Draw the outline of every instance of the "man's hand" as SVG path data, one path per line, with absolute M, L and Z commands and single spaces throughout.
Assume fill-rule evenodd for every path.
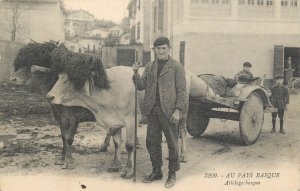
M 178 124 L 180 119 L 181 111 L 178 109 L 176 109 L 174 113 L 173 113 L 171 117 L 170 122 L 174 124 Z
M 136 62 L 132 65 L 134 66 L 132 67 L 135 74 L 137 74 L 139 69 L 139 64 L 140 63 Z

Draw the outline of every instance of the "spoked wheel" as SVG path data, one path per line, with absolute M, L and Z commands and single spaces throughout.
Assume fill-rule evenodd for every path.
M 298 94 L 300 93 L 300 78 L 298 77 L 293 77 L 289 80 L 288 85 L 288 87 L 290 91 Z
M 264 116 L 263 103 L 261 96 L 257 92 L 253 92 L 247 97 L 247 101 L 244 102 L 242 108 L 240 112 L 240 118 L 239 122 L 240 132 L 243 142 L 244 141 L 245 145 L 250 145 L 256 142 L 261 132 L 264 120 Z
M 205 115 L 205 110 L 203 110 L 199 109 L 199 106 L 190 104 L 189 107 L 189 109 L 187 117 L 187 130 L 190 135 L 195 137 L 199 137 L 202 133 L 203 134 L 206 129 L 208 125 L 209 121 L 210 118 Z

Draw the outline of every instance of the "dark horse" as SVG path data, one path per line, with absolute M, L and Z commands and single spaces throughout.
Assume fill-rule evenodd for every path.
M 60 61 L 55 58 L 53 54 L 54 50 L 63 45 L 58 45 L 58 43 L 50 41 L 46 43 L 30 43 L 20 49 L 15 59 L 14 65 L 15 71 L 15 75 L 11 79 L 18 85 L 25 85 L 29 87 L 32 91 L 37 92 L 45 96 L 52 88 L 56 82 L 58 78 L 58 74 L 54 72 L 48 73 L 31 71 L 31 66 L 35 65 L 44 67 L 49 68 L 53 68 L 55 63 Z M 72 155 L 72 145 L 76 131 L 80 122 L 96 121 L 94 116 L 89 110 L 82 107 L 76 107 L 78 106 L 71 107 L 59 105 L 50 104 L 51 110 L 55 120 L 58 124 L 61 131 L 61 135 L 63 143 L 63 147 L 61 155 L 55 163 L 55 164 L 60 165 L 65 169 L 69 169 L 74 168 L 74 165 Z M 100 151 L 104 152 L 106 151 L 110 141 L 110 132 L 108 132 L 104 142 L 100 147 Z M 84 61 L 85 55 L 81 54 L 80 56 Z M 61 55 L 65 52 L 60 52 Z

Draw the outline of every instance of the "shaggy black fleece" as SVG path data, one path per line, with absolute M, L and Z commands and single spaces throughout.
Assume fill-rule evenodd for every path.
M 72 52 L 66 48 L 62 43 L 52 52 L 52 68 L 58 73 L 62 72 L 66 72 L 69 78 L 74 84 L 76 89 L 82 88 L 86 80 L 93 80 L 95 87 L 101 89 L 105 89 L 109 88 L 109 82 L 107 78 L 104 66 L 100 59 L 91 56 L 86 54 L 76 53 Z
M 26 45 L 20 49 L 14 61 L 14 67 L 15 71 L 16 71 L 23 67 L 28 66 L 36 65 L 49 68 L 51 67 L 51 58 L 50 53 L 57 47 L 57 43 L 53 41 L 49 41 L 51 42 L 39 43 L 33 42 Z
M 57 74 L 61 72 L 66 72 L 69 78 L 74 85 L 76 89 L 81 89 L 83 86 L 86 80 L 92 80 L 96 88 L 101 89 L 109 89 L 109 82 L 106 75 L 105 68 L 103 64 L 99 58 L 96 58 L 86 54 L 79 53 L 75 53 L 67 49 L 64 44 L 59 44 L 53 41 L 49 41 L 51 42 L 39 43 L 34 42 L 28 44 L 19 50 L 14 62 L 15 71 L 23 67 L 28 66 L 36 65 L 49 68 L 54 69 L 54 74 Z

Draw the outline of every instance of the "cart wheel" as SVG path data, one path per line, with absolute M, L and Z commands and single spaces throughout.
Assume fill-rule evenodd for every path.
M 240 112 L 240 119 L 239 121 L 240 133 L 243 140 L 246 145 L 250 145 L 256 142 L 261 132 L 264 120 L 263 102 L 260 95 L 256 92 L 252 92 L 247 98 L 247 101 L 245 101 Z
M 299 94 L 300 92 L 300 78 L 298 77 L 292 77 L 288 82 L 288 87 L 291 92 Z
M 199 109 L 199 106 L 190 104 L 189 107 L 189 109 L 187 117 L 187 130 L 190 135 L 195 137 L 199 137 L 202 133 L 203 134 L 206 129 L 208 125 L 209 121 L 210 118 L 205 116 L 205 110 L 201 109 Z

